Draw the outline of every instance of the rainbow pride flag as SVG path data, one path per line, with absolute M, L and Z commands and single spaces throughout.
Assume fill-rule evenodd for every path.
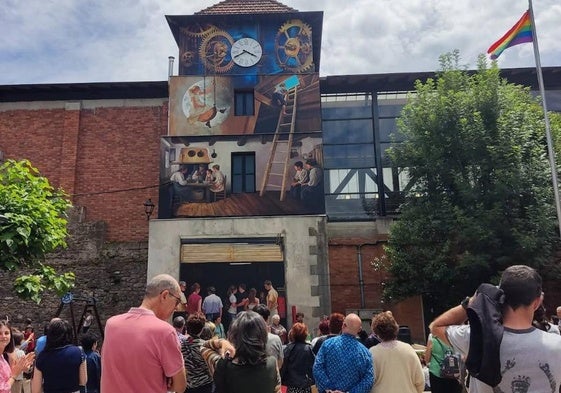
M 487 52 L 493 60 L 499 57 L 502 52 L 506 49 L 513 46 L 524 43 L 533 42 L 532 28 L 529 10 L 527 10 L 520 19 L 506 34 L 493 44 L 489 48 Z

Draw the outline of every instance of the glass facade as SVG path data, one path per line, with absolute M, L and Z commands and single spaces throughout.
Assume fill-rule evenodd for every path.
M 397 133 L 397 119 L 406 101 L 406 93 L 371 93 L 322 95 L 322 116 L 325 181 L 326 213 L 331 221 L 346 221 L 367 220 L 377 216 L 396 213 L 402 198 L 402 191 L 407 185 L 406 173 L 392 166 L 386 151 L 393 145 L 402 141 L 403 137 Z

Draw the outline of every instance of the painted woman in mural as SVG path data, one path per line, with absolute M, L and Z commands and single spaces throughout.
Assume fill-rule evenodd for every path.
M 218 109 L 216 103 L 216 82 L 213 78 L 212 84 L 209 89 L 205 87 L 204 80 L 191 85 L 185 94 L 183 101 L 183 110 L 190 124 L 202 123 L 209 128 L 222 122 L 223 118 L 218 119 L 216 115 L 225 114 L 228 108 L 226 107 Z

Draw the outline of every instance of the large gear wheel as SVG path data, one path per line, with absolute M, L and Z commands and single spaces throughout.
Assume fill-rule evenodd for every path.
M 218 30 L 217 26 L 210 24 L 196 24 L 185 27 L 180 28 L 180 31 L 188 37 L 193 38 L 202 38 Z
M 234 63 L 231 57 L 230 51 L 234 41 L 230 34 L 222 30 L 218 30 L 211 33 L 206 37 L 202 41 L 199 52 L 199 55 L 205 67 L 210 71 L 216 73 L 224 73 L 229 71 L 233 67 Z
M 312 30 L 309 25 L 298 19 L 293 19 L 287 21 L 280 27 L 275 40 L 275 49 L 278 62 L 284 70 L 297 73 L 301 73 L 310 69 L 313 65 L 312 36 Z

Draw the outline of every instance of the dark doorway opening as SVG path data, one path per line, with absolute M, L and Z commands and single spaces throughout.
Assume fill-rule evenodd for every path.
M 232 285 L 238 286 L 241 282 L 245 284 L 247 289 L 256 288 L 258 297 L 261 291 L 266 294 L 263 284 L 265 280 L 271 280 L 274 288 L 278 291 L 280 298 L 286 299 L 285 287 L 284 264 L 281 262 L 225 263 L 208 262 L 210 263 L 180 263 L 180 280 L 186 281 L 188 289 L 186 295 L 188 296 L 189 288 L 193 283 L 198 282 L 201 286 L 201 291 L 200 293 L 203 298 L 207 295 L 207 288 L 213 285 L 216 289 L 216 293 L 222 300 L 225 307 L 227 307 L 227 303 L 226 294 L 229 286 Z M 286 327 L 286 318 L 287 312 L 279 309 L 281 316 L 281 324 Z M 279 302 L 280 307 L 283 302 Z

